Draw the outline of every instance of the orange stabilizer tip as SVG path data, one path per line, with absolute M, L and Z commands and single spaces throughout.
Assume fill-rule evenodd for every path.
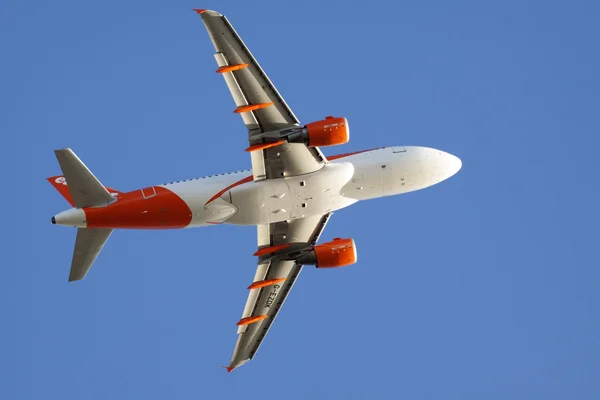
M 223 368 L 224 368 L 228 371 L 226 372 L 230 372 L 235 369 L 233 367 L 223 366 Z
M 258 316 L 243 318 L 235 325 L 239 326 L 242 326 L 254 323 L 262 320 L 268 317 L 267 315 L 260 315 Z
M 284 249 L 290 246 L 289 244 L 285 244 L 283 245 L 279 245 L 267 247 L 258 250 L 252 255 L 257 256 L 261 256 L 273 253 L 279 250 Z
M 268 102 L 270 103 L 266 103 L 252 104 L 240 106 L 234 110 L 234 113 L 240 113 L 257 110 L 263 108 L 268 107 L 274 104 L 273 102 Z
M 216 70 L 217 73 L 223 73 L 230 72 L 242 69 L 248 67 L 249 64 L 245 63 L 247 64 L 236 64 L 232 65 L 224 66 L 221 67 Z
M 207 11 L 206 9 L 191 9 L 194 11 L 198 13 L 199 14 L 201 14 Z
M 278 140 L 280 141 L 273 142 L 261 143 L 253 145 L 245 149 L 246 152 L 250 152 L 267 149 L 267 148 L 271 148 L 286 143 L 286 141 L 284 140 Z
M 255 282 L 248 287 L 248 289 L 255 289 L 264 287 L 276 284 L 282 282 L 286 280 L 286 278 L 276 278 L 278 279 L 274 279 L 259 281 Z

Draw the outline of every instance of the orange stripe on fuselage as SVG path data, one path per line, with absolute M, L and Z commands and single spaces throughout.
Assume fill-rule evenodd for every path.
M 354 155 L 359 154 L 370 151 L 382 149 L 384 147 L 379 147 L 381 148 L 378 148 L 363 150 L 358 151 L 349 153 L 346 153 L 330 156 L 326 158 L 330 161 L 331 161 L 350 156 Z
M 242 184 L 253 181 L 253 176 L 251 175 L 246 177 L 223 189 L 210 198 L 205 204 L 206 205 L 210 203 L 218 198 L 226 192 L 231 189 Z M 357 152 L 347 153 L 336 155 L 328 157 L 328 160 L 331 161 L 335 160 L 349 156 L 375 150 L 382 149 L 380 148 L 376 148 L 374 149 L 362 150 Z
M 253 175 L 244 178 L 228 186 L 217 193 L 208 200 L 205 204 L 206 205 L 210 203 L 218 198 L 226 192 L 234 187 L 238 186 L 245 183 L 250 182 L 253 180 Z
M 137 229 L 160 229 L 183 228 L 189 225 L 192 219 L 192 212 L 186 203 L 175 193 L 163 187 L 157 186 L 139 190 L 137 190 L 119 195 L 117 201 L 105 207 L 95 208 L 84 208 L 88 228 L 114 228 Z

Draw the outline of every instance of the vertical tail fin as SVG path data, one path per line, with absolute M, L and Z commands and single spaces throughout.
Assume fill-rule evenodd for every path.
M 65 211 L 65 213 L 74 211 L 83 214 L 82 208 L 91 207 L 105 206 L 115 201 L 109 190 L 114 194 L 120 193 L 104 187 L 76 155 L 72 150 L 67 148 L 54 151 L 61 168 L 63 175 L 48 178 L 48 180 L 65 198 L 72 206 L 78 208 Z M 83 280 L 114 229 L 96 228 L 78 228 L 70 272 L 69 281 Z M 55 224 L 55 216 L 51 220 Z
M 59 176 L 54 176 L 47 178 L 50 183 L 69 203 L 72 207 L 76 207 L 71 196 L 65 177 L 61 175 L 57 175 Z
M 72 205 L 78 208 L 94 206 L 104 206 L 112 203 L 115 199 L 83 163 L 72 150 L 67 148 L 54 151 L 62 171 L 69 197 L 63 187 L 59 185 L 56 178 L 54 182 L 50 181 Z
M 47 179 L 54 188 L 68 201 L 71 206 L 76 207 L 71 196 L 65 177 L 62 175 L 57 175 L 47 178 Z M 123 192 L 105 186 L 106 190 L 113 196 L 118 195 L 116 196 L 123 194 Z

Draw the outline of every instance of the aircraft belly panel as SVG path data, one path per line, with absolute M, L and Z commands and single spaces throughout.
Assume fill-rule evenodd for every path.
M 268 211 L 266 199 L 267 193 L 267 189 L 265 184 L 269 181 L 259 181 L 237 187 L 230 190 L 231 202 L 237 209 L 237 213 L 230 218 L 227 223 L 239 225 L 253 225 L 267 223 L 268 219 Z
M 351 163 L 333 163 L 327 165 L 320 170 L 310 174 L 285 178 L 269 179 L 239 186 L 231 189 L 231 201 L 238 211 L 225 222 L 242 225 L 258 225 L 278 222 L 311 216 L 320 215 L 346 207 L 354 203 L 356 199 L 344 196 L 340 192 L 346 183 L 351 180 L 355 170 Z

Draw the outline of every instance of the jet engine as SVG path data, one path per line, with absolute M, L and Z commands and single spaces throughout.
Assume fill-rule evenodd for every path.
M 356 263 L 357 259 L 356 247 L 353 239 L 347 238 L 348 239 L 335 238 L 333 241 L 314 246 L 313 250 L 297 258 L 296 261 L 300 264 L 305 264 L 316 265 L 317 268 L 333 268 L 347 266 Z
M 324 120 L 313 122 L 306 125 L 301 132 L 293 134 L 288 137 L 288 141 L 293 143 L 298 142 L 304 143 L 311 147 L 322 146 L 330 146 L 344 144 L 349 141 L 349 126 L 346 118 L 336 118 L 329 116 Z
M 322 120 L 310 123 L 302 127 L 294 127 L 286 128 L 276 131 L 256 134 L 250 137 L 251 146 L 245 150 L 250 152 L 260 150 L 280 145 L 286 143 L 303 143 L 310 147 L 320 146 L 321 147 L 345 144 L 349 141 L 349 125 L 347 119 L 343 117 L 336 118 L 336 117 L 329 116 Z
M 318 268 L 333 268 L 345 266 L 356 263 L 357 259 L 357 255 L 355 243 L 353 239 L 349 238 L 344 239 L 336 237 L 333 241 L 317 245 L 313 245 L 306 243 L 294 243 L 263 248 L 257 251 L 254 255 L 261 257 L 261 262 L 278 259 L 279 260 L 292 260 L 304 265 L 314 265 Z

